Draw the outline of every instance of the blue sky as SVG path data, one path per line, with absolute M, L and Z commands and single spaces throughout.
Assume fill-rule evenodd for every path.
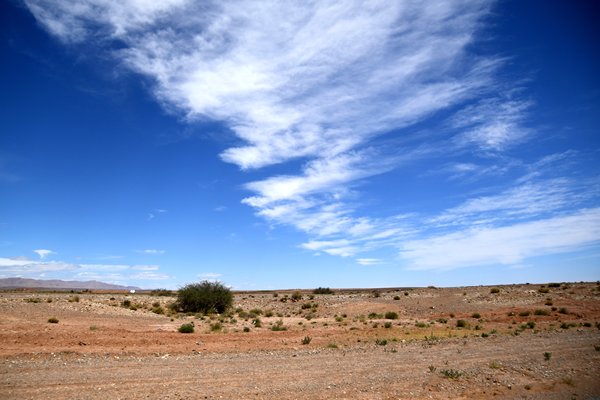
M 25 0 L 0 4 L 0 107 L 0 276 L 101 281 L 149 287 L 173 288 L 200 279 L 217 279 L 237 289 L 459 285 L 591 280 L 600 280 L 600 77 L 600 30 L 595 2 L 529 1 L 365 2 L 197 2 L 193 1 Z

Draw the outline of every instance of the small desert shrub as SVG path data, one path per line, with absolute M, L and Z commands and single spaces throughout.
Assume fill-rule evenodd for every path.
M 562 314 L 568 314 L 568 310 L 566 308 L 562 307 L 558 309 L 558 312 Z
M 48 302 L 46 303 L 52 303 L 53 300 L 50 298 L 49 297 L 46 301 Z
M 315 294 L 332 294 L 335 292 L 328 287 L 319 287 L 313 290 L 314 295 Z
M 385 322 L 384 324 L 384 328 L 388 329 L 392 327 L 392 323 L 390 322 Z
M 594 345 L 595 351 L 600 351 L 600 345 Z
M 153 296 L 172 296 L 173 294 L 171 290 L 163 289 L 156 289 L 154 290 L 153 290 L 149 293 Z
M 300 291 L 296 291 L 292 294 L 291 298 L 293 301 L 297 301 L 302 300 L 303 297 Z
M 544 304 L 547 306 L 551 306 L 553 305 L 553 301 L 551 299 L 547 299 Z
M 128 299 L 126 299 L 122 301 L 121 306 L 125 308 L 127 308 L 131 307 L 131 301 Z
M 490 368 L 494 369 L 498 369 L 500 368 L 500 364 L 495 361 L 492 361 L 489 365 Z
M 481 334 L 482 339 L 483 338 L 485 338 L 489 337 L 489 334 L 484 332 L 484 333 Z
M 375 298 L 379 298 L 381 295 L 381 293 L 377 290 L 376 290 L 372 292 L 373 297 Z
M 389 319 L 393 320 L 398 319 L 398 313 L 391 311 L 385 313 L 385 319 Z
M 283 320 L 278 320 L 271 328 L 272 331 L 286 331 L 287 329 L 287 327 L 283 325 Z
M 428 324 L 424 322 L 417 321 L 415 324 L 416 327 L 421 328 L 425 328 L 429 327 L 429 324 Z
M 308 309 L 312 308 L 312 303 L 304 303 L 301 305 L 301 309 Z
M 305 336 L 302 340 L 301 344 L 306 345 L 310 344 L 310 343 L 312 339 L 310 336 Z
M 491 294 L 496 294 L 500 292 L 500 289 L 498 288 L 491 288 L 490 291 Z
M 258 328 L 262 327 L 262 323 L 260 319 L 261 318 L 256 318 L 252 320 L 252 323 L 254 327 Z
M 25 299 L 26 302 L 33 303 L 40 303 L 41 301 L 41 299 L 37 298 L 29 298 Z
M 435 372 L 437 368 L 435 366 L 431 365 L 428 368 L 430 373 L 431 373 Z
M 393 297 L 393 300 L 400 300 L 400 296 L 397 295 Z
M 55 317 L 50 317 L 47 322 L 49 323 L 53 323 L 55 324 L 59 322 L 59 320 Z
M 176 307 L 183 312 L 191 312 L 195 313 L 200 312 L 207 314 L 212 312 L 223 313 L 233 306 L 233 296 L 230 289 L 218 282 L 203 281 L 199 283 L 189 284 L 178 290 L 177 295 Z
M 153 307 L 152 311 L 153 313 L 161 315 L 164 314 L 164 309 L 162 307 L 158 306 L 159 307 Z
M 329 343 L 327 346 L 327 348 L 333 349 L 337 349 L 338 347 L 339 346 L 335 343 Z
M 260 309 L 256 308 L 255 309 L 251 309 L 249 312 L 249 313 L 254 315 L 255 316 L 262 315 L 263 313 L 264 312 Z
M 550 287 L 557 288 L 561 286 L 561 284 L 559 283 L 550 283 L 546 286 Z
M 575 386 L 575 385 L 574 381 L 572 377 L 565 377 L 562 382 L 570 386 Z
M 472 318 L 476 318 L 477 319 L 481 318 L 481 315 L 478 313 L 473 313 L 472 316 Z
M 549 289 L 547 288 L 541 287 L 543 288 L 538 289 L 538 292 L 541 293 L 549 293 Z
M 369 319 L 379 319 L 383 318 L 383 314 L 379 314 L 372 312 L 374 313 L 370 313 L 368 316 Z
M 534 311 L 534 315 L 537 315 L 546 316 L 550 314 L 549 311 L 541 309 L 537 309 Z
M 529 311 L 522 311 L 518 313 L 518 315 L 523 317 L 528 316 L 532 313 Z
M 443 324 L 445 324 L 449 321 L 445 318 L 438 318 L 436 321 Z
M 222 323 L 220 322 L 216 322 L 210 325 L 210 330 L 214 332 L 221 331 L 223 327 Z
M 460 328 L 464 328 L 468 326 L 467 322 L 464 320 L 460 319 L 456 321 L 456 327 Z
M 547 362 L 548 361 L 551 359 L 551 353 L 549 352 L 544 352 L 544 358 Z
M 70 300 L 67 301 L 72 302 L 79 302 L 80 300 L 79 296 L 74 296 L 68 299 Z
M 159 307 L 161 306 L 160 302 L 154 302 L 153 304 L 152 302 L 152 307 Z
M 523 387 L 527 390 L 531 390 L 532 389 L 532 385 L 528 384 Z
M 336 322 L 341 322 L 345 319 L 341 316 L 336 316 L 335 319 Z
M 452 369 L 446 369 L 439 372 L 445 377 L 451 379 L 457 379 L 463 374 L 460 371 Z
M 182 333 L 193 333 L 194 331 L 194 325 L 191 323 L 185 323 L 187 324 L 182 324 L 178 329 L 179 332 Z
M 534 321 L 529 321 L 525 324 L 526 328 L 530 329 L 534 329 L 536 325 Z
M 388 341 L 385 339 L 376 339 L 375 344 L 376 342 L 376 345 L 384 346 L 388 344 Z
M 248 327 L 244 327 L 243 330 L 243 332 L 248 333 L 246 332 L 250 332 L 250 328 Z

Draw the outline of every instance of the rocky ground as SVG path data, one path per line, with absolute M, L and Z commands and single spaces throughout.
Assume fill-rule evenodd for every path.
M 226 315 L 207 316 L 171 314 L 168 306 L 175 298 L 145 294 L 0 292 L 0 399 L 76 398 L 80 399 L 213 398 L 328 398 L 369 399 L 428 398 L 566 398 L 587 399 L 600 398 L 600 286 L 596 282 L 546 285 L 515 285 L 491 287 L 354 290 L 337 291 L 333 294 L 314 295 L 310 291 L 248 292 L 235 294 L 235 309 Z M 176 330 L 184 323 L 194 323 L 195 331 L 186 335 Z

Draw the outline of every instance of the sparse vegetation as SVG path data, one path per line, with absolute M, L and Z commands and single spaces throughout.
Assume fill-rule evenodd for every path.
M 55 324 L 59 322 L 59 320 L 55 317 L 50 317 L 47 321 L 48 323 L 52 323 Z
M 194 324 L 192 323 L 184 323 L 186 324 L 182 324 L 178 329 L 179 332 L 182 333 L 193 333 L 194 331 Z
M 522 311 L 521 311 L 517 314 L 522 317 L 528 316 L 532 313 L 530 311 L 526 310 Z
M 243 332 L 247 333 L 250 332 L 250 328 L 248 327 L 244 327 L 243 330 Z
M 415 324 L 416 327 L 421 328 L 425 328 L 429 327 L 429 324 L 425 323 L 426 322 L 417 321 Z
M 481 317 L 480 313 L 474 313 L 470 316 L 473 316 L 471 317 L 477 319 L 481 318 Z
M 551 355 L 553 355 L 549 352 L 544 352 L 544 355 L 543 353 L 545 361 L 549 361 L 551 359 Z
M 493 288 L 491 288 L 490 291 L 491 294 L 496 294 L 500 292 L 500 289 L 495 287 Z
M 233 296 L 229 288 L 218 282 L 203 281 L 199 283 L 189 284 L 180 289 L 177 293 L 177 300 L 175 304 L 177 309 L 183 312 L 189 312 L 196 313 L 200 312 L 206 314 L 214 312 L 223 313 L 233 306 Z
M 568 314 L 568 312 L 567 308 L 563 307 L 562 307 L 558 309 L 558 313 L 564 314 Z
M 313 339 L 309 336 L 305 336 L 302 340 L 302 345 L 306 345 L 310 344 L 310 343 L 312 340 Z
M 398 319 L 398 313 L 391 311 L 385 313 L 385 319 L 389 319 L 393 320 Z
M 300 291 L 296 291 L 292 293 L 291 299 L 294 301 L 298 301 L 302 300 L 303 297 L 301 292 Z
M 538 309 L 537 309 L 534 311 L 534 315 L 545 316 L 551 315 L 550 314 L 548 310 Z
M 376 339 L 375 343 L 376 345 L 385 346 L 389 343 L 388 342 L 386 339 Z
M 466 328 L 468 325 L 466 321 L 461 319 L 460 319 L 456 321 L 456 327 L 461 328 Z
M 223 328 L 223 326 L 221 322 L 216 322 L 211 324 L 210 325 L 210 330 L 213 332 L 218 332 L 222 330 Z
M 283 320 L 279 319 L 281 320 L 276 321 L 276 322 L 271 328 L 272 331 L 285 331 L 288 329 L 287 327 L 283 325 Z
M 319 287 L 313 290 L 314 295 L 315 294 L 334 294 L 334 291 L 328 287 Z
M 160 289 L 155 289 L 150 292 L 151 295 L 154 296 L 161 296 L 165 297 L 169 296 L 173 296 L 173 292 L 170 290 L 159 288 Z
M 444 376 L 444 377 L 455 380 L 459 378 L 463 373 L 458 370 L 450 369 L 445 369 L 439 372 Z

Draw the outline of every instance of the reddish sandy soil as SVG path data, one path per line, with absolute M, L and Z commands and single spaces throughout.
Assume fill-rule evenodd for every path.
M 493 293 L 489 287 L 402 289 L 380 289 L 377 296 L 370 290 L 341 290 L 332 295 L 314 295 L 304 291 L 301 301 L 291 301 L 292 291 L 236 293 L 235 310 L 225 316 L 167 315 L 171 297 L 101 293 L 0 293 L 0 399 L 76 398 L 80 399 L 213 398 L 311 398 L 386 399 L 409 398 L 494 398 L 585 399 L 600 398 L 600 284 L 578 283 L 552 287 L 536 285 L 499 286 L 499 293 Z M 186 335 L 176 331 L 179 325 L 194 322 L 196 332 Z M 384 318 L 389 311 L 399 314 L 397 319 Z M 158 302 L 166 314 L 153 313 Z M 137 311 L 121 306 L 128 299 Z M 272 331 L 279 322 L 287 330 Z M 58 323 L 48 323 L 50 317 L 58 318 Z M 260 328 L 252 321 L 260 317 Z M 466 327 L 457 326 L 462 319 Z M 311 343 L 301 344 L 308 337 Z

